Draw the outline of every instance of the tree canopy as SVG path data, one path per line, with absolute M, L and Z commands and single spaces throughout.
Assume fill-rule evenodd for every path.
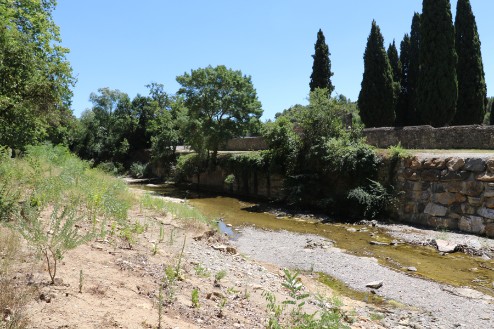
M 334 87 L 331 81 L 333 74 L 331 71 L 331 65 L 330 54 L 328 46 L 325 41 L 325 36 L 320 28 L 317 35 L 317 40 L 315 44 L 315 52 L 313 56 L 313 64 L 311 77 L 310 84 L 310 92 L 314 91 L 316 88 L 325 89 L 328 91 L 328 96 L 330 96 L 334 90 Z
M 456 71 L 457 59 L 455 47 L 455 34 L 452 19 L 450 0 L 423 0 L 423 9 L 421 18 L 420 53 L 419 57 L 420 68 L 417 91 L 417 108 L 422 123 L 438 127 L 450 124 L 455 114 L 458 95 L 458 87 Z
M 393 83 L 393 74 L 384 45 L 384 41 L 378 25 L 373 20 L 370 34 L 368 38 L 364 56 L 364 68 L 363 79 L 361 85 L 361 89 L 358 100 L 358 104 L 361 118 L 366 127 L 374 127 L 393 126 L 395 119 L 395 95 Z
M 60 46 L 61 39 L 58 28 L 51 17 L 56 4 L 55 0 L 47 0 L 43 1 L 31 0 L 22 1 L 6 0 L 0 4 L 0 145 L 5 145 L 17 149 L 21 149 L 28 144 L 35 143 L 47 138 L 62 141 L 66 139 L 68 133 L 66 129 L 72 122 L 72 115 L 69 108 L 72 95 L 71 88 L 75 81 L 72 75 L 70 64 L 66 59 L 67 49 Z
M 209 154 L 211 150 L 214 159 L 220 146 L 226 143 L 227 139 L 244 135 L 248 131 L 255 125 L 259 123 L 259 119 L 262 114 L 262 109 L 250 76 L 243 75 L 241 71 L 229 69 L 222 65 L 215 67 L 209 66 L 205 68 L 197 69 L 176 78 L 181 87 L 177 94 L 183 95 L 188 112 L 189 122 L 187 126 L 186 142 L 197 152 Z
M 487 93 L 481 51 L 481 44 L 474 15 L 469 0 L 458 0 L 455 22 L 455 44 L 458 57 L 458 63 L 456 68 L 458 80 L 458 94 L 457 109 L 453 124 L 458 125 L 481 124 L 484 118 Z

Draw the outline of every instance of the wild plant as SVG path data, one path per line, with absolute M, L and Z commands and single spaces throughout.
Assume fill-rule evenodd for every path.
M 191 295 L 191 299 L 192 307 L 195 308 L 199 308 L 199 290 L 196 288 L 195 287 L 192 291 Z
M 220 281 L 226 276 L 227 272 L 224 270 L 220 270 L 215 274 L 214 281 L 214 286 L 219 287 L 220 285 Z
M 319 328 L 338 329 L 350 328 L 343 323 L 339 308 L 336 310 L 332 309 L 330 310 L 322 308 L 317 312 L 310 314 L 305 312 L 303 308 L 305 301 L 310 295 L 304 292 L 304 287 L 300 280 L 298 272 L 293 273 L 284 269 L 285 278 L 282 284 L 289 292 L 290 299 L 286 300 L 281 303 L 277 303 L 276 298 L 272 293 L 265 291 L 263 295 L 268 303 L 267 306 L 268 313 L 270 314 L 267 327 L 269 329 L 280 329 L 284 327 L 282 321 L 283 315 L 288 305 L 292 305 L 290 314 L 286 321 L 290 324 L 289 328 L 300 329 L 315 329 Z
M 86 219 L 79 215 L 72 207 L 66 206 L 55 205 L 48 220 L 43 220 L 40 209 L 26 205 L 21 212 L 21 218 L 16 222 L 15 227 L 18 232 L 34 247 L 41 256 L 45 259 L 51 281 L 51 285 L 55 283 L 58 261 L 61 260 L 66 252 L 90 240 L 94 237 L 94 232 L 90 230 L 86 232 L 80 232 L 77 226 Z

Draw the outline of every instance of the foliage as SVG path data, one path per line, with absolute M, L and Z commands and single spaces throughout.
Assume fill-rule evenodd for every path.
M 371 31 L 367 41 L 367 44 L 364 55 L 364 72 L 359 95 L 358 102 L 361 117 L 366 127 L 374 127 L 393 126 L 395 119 L 395 114 L 394 110 L 395 104 L 395 90 L 393 86 L 393 73 L 384 46 L 384 41 L 378 25 L 373 20 Z
M 450 124 L 455 115 L 458 96 L 458 84 L 456 71 L 457 61 L 457 56 L 455 48 L 455 36 L 454 27 L 452 22 L 451 5 L 449 0 L 424 0 L 421 20 L 420 59 L 420 68 L 417 95 L 417 109 L 422 123 L 438 127 Z
M 419 81 L 420 64 L 419 60 L 421 40 L 421 15 L 415 12 L 412 21 L 410 37 L 410 52 L 409 57 L 408 80 L 408 110 L 405 116 L 405 125 L 418 125 L 423 123 L 420 120 L 417 108 L 417 93 Z
M 132 177 L 136 178 L 140 178 L 144 177 L 147 168 L 147 164 L 144 164 L 139 162 L 135 162 L 131 165 L 129 173 Z
M 96 169 L 90 169 L 89 164 L 80 160 L 62 146 L 39 145 L 27 147 L 25 157 L 12 159 L 7 157 L 0 158 L 0 181 L 5 183 L 8 188 L 1 191 L 0 200 L 4 200 L 9 195 L 15 195 L 17 206 L 11 209 L 7 219 L 12 221 L 11 226 L 19 231 L 46 259 L 52 283 L 55 279 L 57 263 L 67 250 L 74 248 L 88 240 L 98 231 L 101 235 L 105 236 L 108 221 L 113 221 L 123 228 L 126 226 L 127 212 L 130 206 L 130 200 L 124 183 L 111 177 Z
M 330 96 L 334 89 L 334 86 L 332 85 L 331 78 L 334 75 L 331 71 L 331 61 L 329 57 L 330 53 L 328 47 L 325 41 L 325 36 L 320 28 L 317 35 L 317 40 L 314 47 L 316 52 L 312 55 L 313 61 L 312 71 L 310 85 L 310 91 L 313 92 L 316 88 L 324 89 L 328 92 L 328 96 Z
M 199 308 L 199 290 L 196 288 L 195 287 L 192 291 L 191 295 L 191 299 L 192 307 L 195 308 Z
M 59 142 L 66 142 L 73 118 L 69 108 L 72 94 L 70 89 L 75 83 L 70 65 L 66 58 L 68 50 L 60 46 L 61 40 L 58 26 L 53 22 L 52 13 L 57 5 L 55 0 L 38 1 L 34 0 L 19 1 L 5 0 L 0 5 L 0 145 L 6 145 L 14 149 L 23 149 L 26 145 L 40 142 L 47 138 Z
M 458 80 L 458 95 L 457 108 L 453 123 L 454 125 L 482 124 L 485 113 L 485 107 L 487 92 L 481 50 L 481 44 L 474 15 L 469 0 L 459 0 L 456 7 L 455 30 L 455 45 L 458 58 L 458 62 L 456 68 Z
M 494 125 L 494 102 L 491 103 L 490 112 L 490 119 L 489 123 L 490 125 Z
M 217 150 L 230 138 L 244 135 L 253 125 L 257 124 L 262 113 L 261 104 L 258 100 L 250 76 L 244 76 L 241 71 L 234 71 L 223 66 L 209 67 L 198 69 L 177 77 L 177 82 L 182 86 L 177 93 L 185 97 L 185 104 L 188 109 L 189 121 L 185 130 L 186 141 L 197 153 L 209 155 L 210 150 L 212 153 L 212 158 L 216 159 Z
M 175 178 L 177 182 L 185 181 L 189 177 L 191 177 L 200 173 L 207 168 L 207 162 L 203 159 L 202 159 L 200 155 L 196 153 L 181 155 L 177 160 L 175 171 Z
M 388 47 L 387 53 L 390 64 L 392 69 L 393 77 L 393 81 L 396 82 L 400 82 L 402 74 L 402 64 L 399 57 L 395 42 L 395 40 L 393 40 L 393 41 Z
M 405 34 L 403 39 L 400 45 L 400 57 L 401 69 L 400 86 L 400 90 L 396 107 L 395 111 L 396 117 L 395 122 L 395 126 L 405 126 L 407 122 L 406 118 L 409 113 L 409 104 L 410 100 L 409 91 L 409 84 L 408 80 L 409 76 L 410 52 L 410 38 L 408 34 Z
M 27 206 L 22 209 L 21 214 L 22 218 L 18 222 L 16 228 L 20 233 L 37 251 L 45 259 L 52 285 L 54 284 L 57 271 L 57 267 L 58 263 L 63 257 L 66 252 L 80 245 L 85 243 L 94 237 L 94 230 L 81 233 L 77 226 L 86 219 L 77 213 L 73 207 L 67 206 L 63 207 L 56 205 L 50 216 L 49 221 L 45 222 L 41 217 L 41 211 L 33 207 Z
M 275 122 L 267 122 L 262 129 L 262 135 L 268 145 L 272 164 L 279 166 L 282 172 L 288 172 L 293 171 L 293 165 L 295 164 L 299 149 L 301 140 L 299 135 L 294 130 L 295 125 L 290 120 L 287 116 L 280 116 Z
M 401 146 L 401 142 L 396 145 L 397 146 L 392 146 L 388 147 L 389 155 L 390 156 L 394 158 L 398 158 L 402 159 L 406 158 L 411 157 L 412 154 L 411 153 L 409 150 L 405 149 Z
M 263 295 L 268 303 L 267 308 L 270 314 L 268 322 L 267 328 L 272 329 L 290 328 L 297 329 L 314 329 L 322 328 L 329 329 L 350 328 L 343 323 L 341 311 L 338 306 L 333 309 L 322 308 L 312 314 L 306 313 L 303 308 L 305 301 L 310 295 L 303 292 L 304 287 L 300 280 L 297 272 L 293 273 L 284 269 L 285 279 L 282 286 L 288 290 L 290 299 L 282 302 L 281 304 L 277 303 L 276 297 L 272 293 L 265 291 Z M 291 311 L 288 317 L 284 318 L 284 314 L 287 309 L 287 305 L 292 305 Z
M 363 212 L 365 217 L 371 218 L 375 218 L 383 214 L 390 206 L 394 204 L 395 200 L 394 196 L 390 193 L 378 182 L 372 180 L 368 180 L 371 182 L 367 186 L 363 187 L 360 186 L 352 190 L 348 194 L 348 198 L 351 200 L 355 200 L 364 210 Z

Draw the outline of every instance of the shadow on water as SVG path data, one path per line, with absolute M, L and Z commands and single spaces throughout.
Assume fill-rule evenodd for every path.
M 402 243 L 393 243 L 394 238 L 387 234 L 385 230 L 371 225 L 355 225 L 340 223 L 323 223 L 310 216 L 296 217 L 283 211 L 272 213 L 273 207 L 269 204 L 255 203 L 247 200 L 204 193 L 192 192 L 188 190 L 180 190 L 173 186 L 167 185 L 143 186 L 141 187 L 157 194 L 166 196 L 186 198 L 191 205 L 197 208 L 205 215 L 218 220 L 225 233 L 227 229 L 233 236 L 236 232 L 226 225 L 232 225 L 234 229 L 243 226 L 253 226 L 264 229 L 273 230 L 283 230 L 308 234 L 316 234 L 332 240 L 337 247 L 343 249 L 348 253 L 359 256 L 374 257 L 382 264 L 407 274 L 457 286 L 467 286 L 494 296 L 493 284 L 494 278 L 494 260 L 485 260 L 479 257 L 474 257 L 461 253 L 441 254 L 434 248 L 426 246 L 414 246 Z M 407 267 L 415 267 L 417 272 L 408 272 Z M 388 245 L 374 245 L 370 241 L 386 243 Z

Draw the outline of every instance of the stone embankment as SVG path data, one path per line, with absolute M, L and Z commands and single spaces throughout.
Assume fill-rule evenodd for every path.
M 400 221 L 414 223 L 442 229 L 458 230 L 466 232 L 494 237 L 494 157 L 482 156 L 473 156 L 469 157 L 441 155 L 443 156 L 418 156 L 402 160 L 396 169 L 395 178 L 395 190 L 401 192 L 399 206 L 396 214 Z

